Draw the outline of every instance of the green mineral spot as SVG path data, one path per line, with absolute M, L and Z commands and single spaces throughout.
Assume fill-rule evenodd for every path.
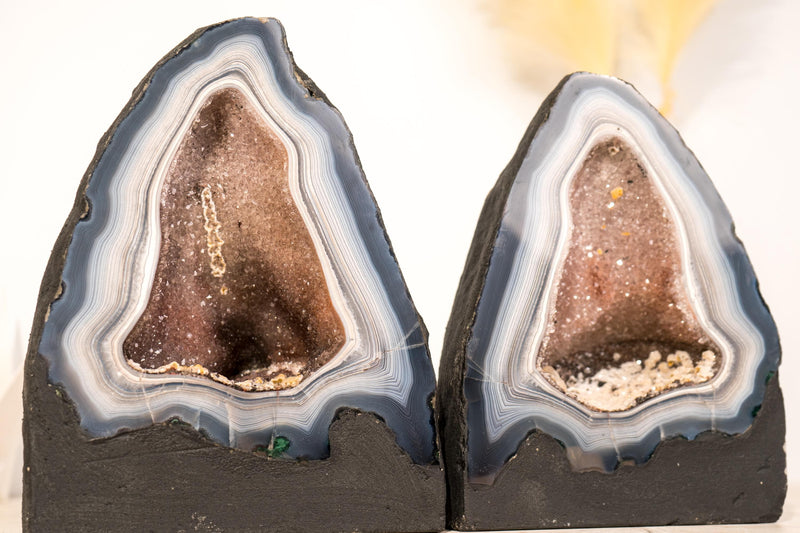
M 289 449 L 291 443 L 287 437 L 279 436 L 275 438 L 270 449 L 267 454 L 271 457 L 279 457 Z
M 277 458 L 283 455 L 289 448 L 291 443 L 288 438 L 281 436 L 277 436 L 267 445 L 262 445 L 256 446 L 255 451 L 258 453 L 263 453 L 272 458 Z

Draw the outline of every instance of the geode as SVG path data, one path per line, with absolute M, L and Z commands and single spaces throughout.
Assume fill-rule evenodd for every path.
M 773 521 L 779 517 L 785 495 L 784 414 L 777 373 L 781 350 L 775 325 L 761 297 L 749 259 L 734 232 L 731 217 L 707 175 L 674 128 L 629 85 L 609 77 L 580 73 L 566 77 L 543 105 L 485 203 L 463 273 L 446 334 L 440 372 L 438 408 L 449 489 L 449 527 L 461 529 L 522 529 L 542 527 L 606 526 Z
M 435 379 L 427 346 L 427 332 L 412 303 L 344 121 L 322 93 L 294 63 L 277 20 L 240 19 L 198 30 L 156 65 L 103 139 L 79 189 L 75 206 L 55 246 L 43 281 L 26 364 L 24 525 L 29 530 L 187 529 L 196 526 L 243 530 L 438 530 L 444 526 L 444 485 L 433 415 Z

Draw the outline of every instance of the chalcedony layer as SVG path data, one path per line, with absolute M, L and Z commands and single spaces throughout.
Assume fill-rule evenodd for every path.
M 274 20 L 241 19 L 202 30 L 164 60 L 145 82 L 146 90 L 122 118 L 97 163 L 86 191 L 87 213 L 75 228 L 63 274 L 63 292 L 50 308 L 39 351 L 50 363 L 50 381 L 61 384 L 76 406 L 86 432 L 99 438 L 179 417 L 226 446 L 250 449 L 280 440 L 291 457 L 322 458 L 328 453 L 328 426 L 339 408 L 350 407 L 377 413 L 394 432 L 399 443 L 417 463 L 433 461 L 435 440 L 430 409 L 435 384 L 423 327 L 405 288 L 342 117 L 294 65 L 280 24 Z M 242 321 L 227 338 L 226 325 Z M 283 182 L 259 179 L 275 173 Z M 198 153 L 212 145 L 215 153 Z
M 575 73 L 562 84 L 547 117 L 527 146 L 509 193 L 467 350 L 464 386 L 468 424 L 468 478 L 474 482 L 491 482 L 528 433 L 538 428 L 561 441 L 574 468 L 611 471 L 623 461 L 645 462 L 662 439 L 679 436 L 691 439 L 707 429 L 736 435 L 748 429 L 762 400 L 766 381 L 777 368 L 780 351 L 775 325 L 758 292 L 757 283 L 746 253 L 733 232 L 732 219 L 705 172 L 674 130 L 631 86 L 613 78 Z

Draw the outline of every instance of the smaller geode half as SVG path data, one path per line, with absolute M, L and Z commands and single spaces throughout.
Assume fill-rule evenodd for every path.
M 692 440 L 705 431 L 718 436 L 741 436 L 751 428 L 769 387 L 778 388 L 776 374 L 781 354 L 776 326 L 758 291 L 757 280 L 725 206 L 703 169 L 672 126 L 628 84 L 610 77 L 579 73 L 566 77 L 545 102 L 521 142 L 517 152 L 486 200 L 451 314 L 441 362 L 438 401 L 450 491 L 451 527 L 556 527 L 545 515 L 560 512 L 544 503 L 579 486 L 588 507 L 605 501 L 602 486 L 614 492 L 626 476 L 656 476 L 656 470 L 619 472 L 621 466 L 645 465 L 663 441 Z M 562 480 L 542 481 L 539 514 L 500 506 L 495 514 L 530 515 L 495 524 L 487 520 L 491 501 L 505 500 L 505 493 L 492 493 L 502 474 L 524 460 L 516 456 L 542 435 L 559 441 L 571 467 Z M 781 464 L 782 432 L 773 435 L 775 446 L 759 451 L 769 458 L 770 493 L 761 496 L 762 508 L 780 508 L 786 479 Z M 659 523 L 657 509 L 650 517 L 622 519 L 577 512 L 557 524 L 614 525 Z M 726 521 L 725 511 L 708 510 L 696 515 Z M 767 415 L 782 427 L 782 407 Z M 758 519 L 749 509 L 738 520 Z M 713 520 L 684 515 L 677 521 Z M 738 514 L 730 510 L 727 520 L 736 521 Z M 523 474 L 539 484 L 533 471 Z

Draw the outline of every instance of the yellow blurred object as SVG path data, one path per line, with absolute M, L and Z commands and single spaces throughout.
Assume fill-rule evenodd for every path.
M 694 31 L 710 10 L 716 0 L 486 0 L 486 6 L 503 31 L 504 45 L 523 80 L 546 89 L 567 73 L 583 70 L 596 73 L 620 76 L 620 65 L 643 57 L 662 87 L 662 113 L 668 114 L 671 109 L 674 96 L 670 82 L 678 57 Z
M 716 0 L 634 0 L 643 32 L 650 38 L 655 63 L 664 94 L 660 109 L 665 116 L 671 112 L 674 98 L 674 91 L 671 85 L 671 76 L 681 51 L 696 28 L 709 12 Z
M 568 62 L 573 70 L 583 70 L 601 73 L 609 73 L 613 70 L 616 52 L 615 10 L 609 9 L 610 3 L 605 0 L 501 0 L 490 4 L 496 7 L 500 23 L 507 28 L 521 47 L 532 46 L 544 48 Z

